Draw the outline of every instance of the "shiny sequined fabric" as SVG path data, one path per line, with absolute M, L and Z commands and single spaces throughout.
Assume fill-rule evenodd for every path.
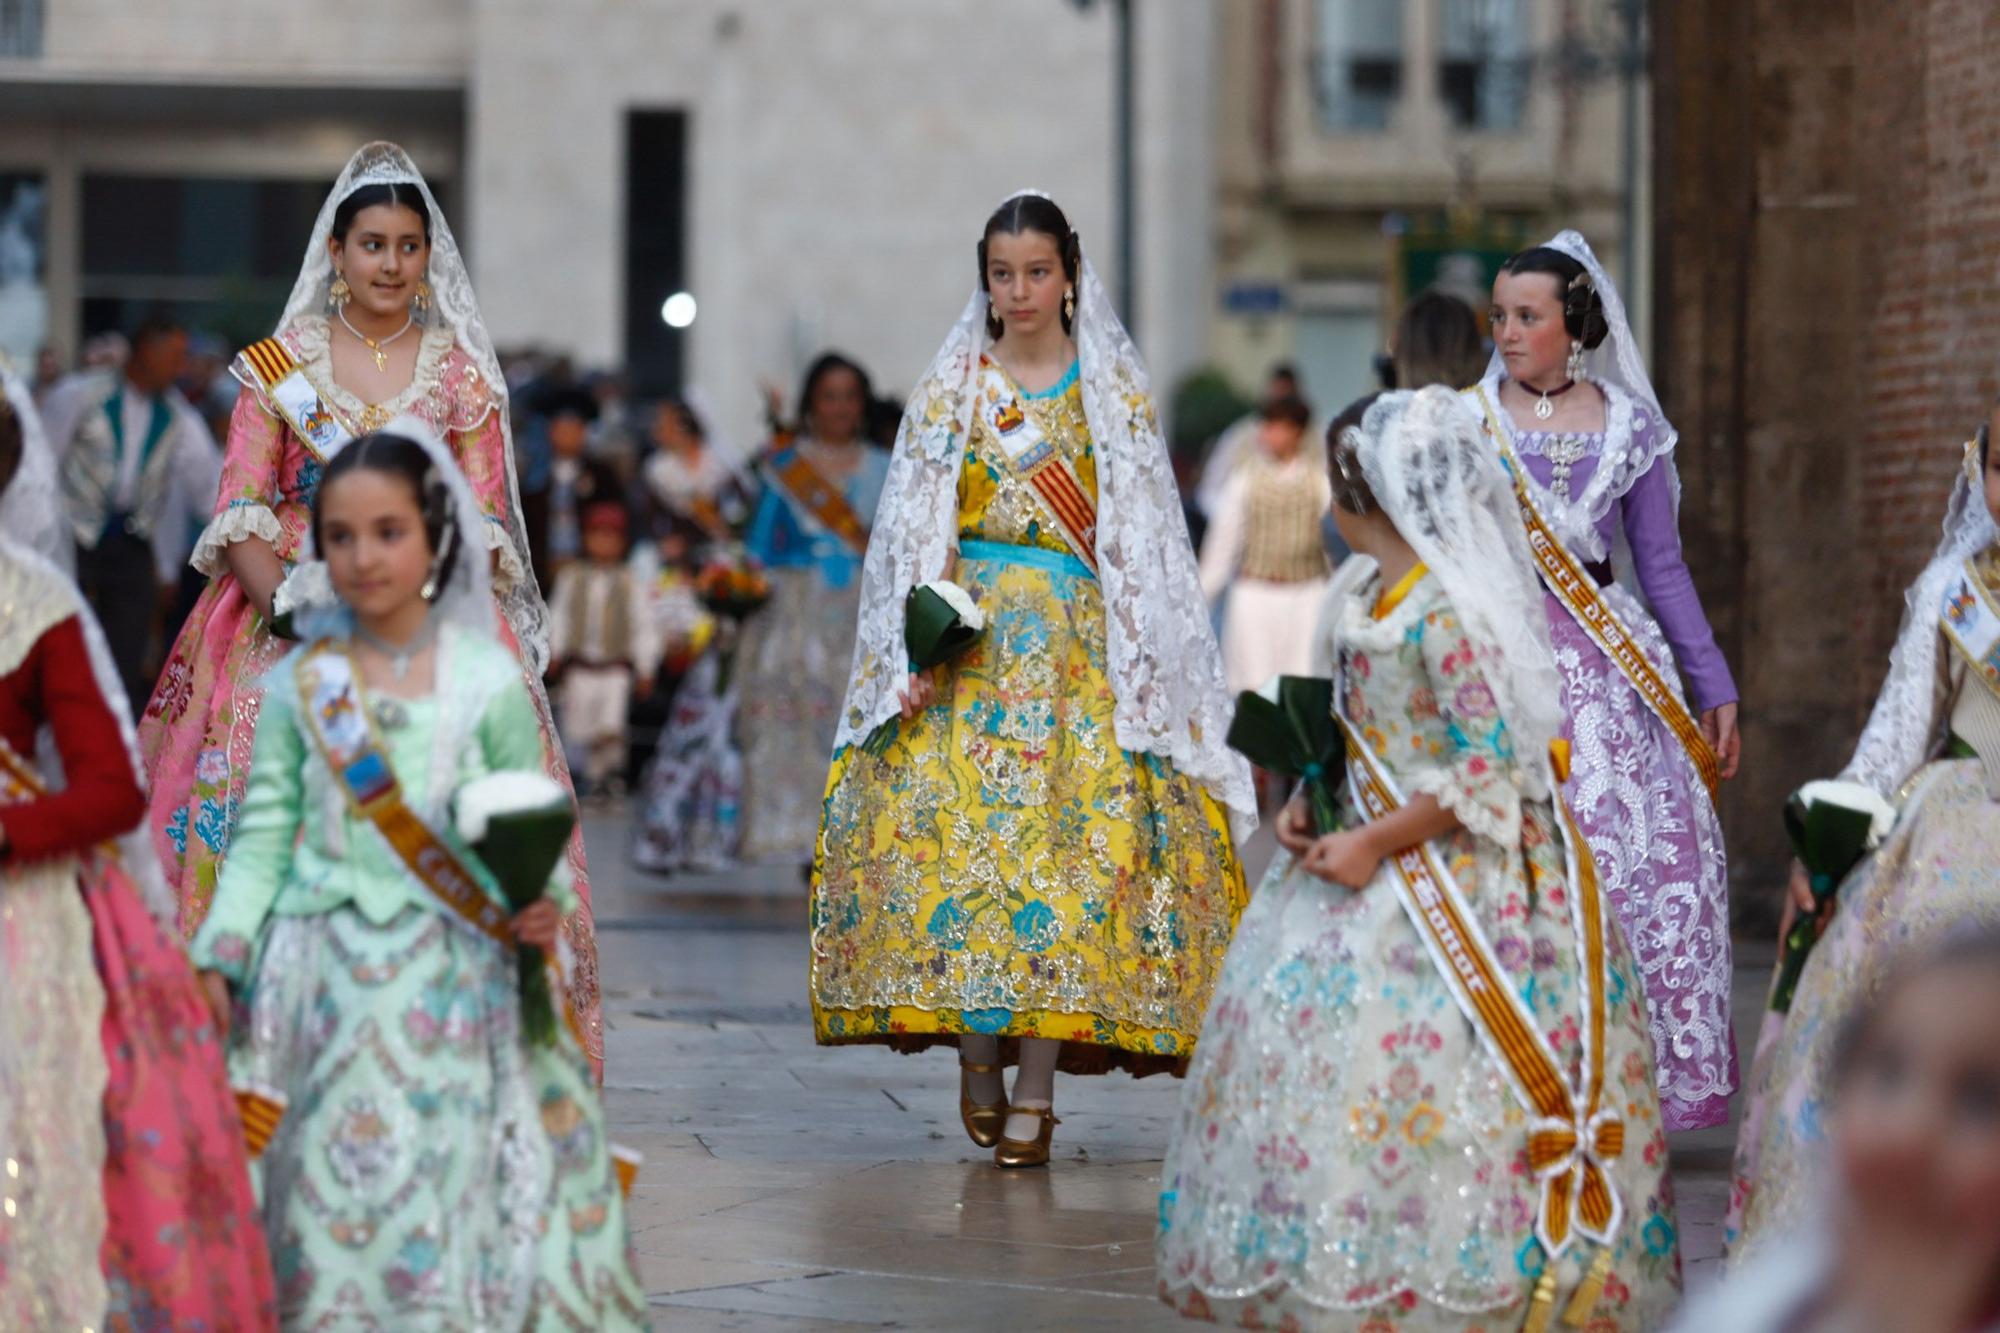
M 1750 1102 L 1738 1141 L 1728 1232 L 1732 1264 L 1756 1255 L 1768 1239 L 1788 1236 L 1812 1219 L 1814 1203 L 1823 1197 L 1830 1066 L 1835 1038 L 1846 1016 L 1873 992 L 1893 960 L 1958 928 L 2000 928 L 2000 892 L 1996 892 L 1996 867 L 2000 867 L 2000 815 L 1978 759 L 1940 759 L 1920 771 L 1895 830 L 1878 854 L 1840 887 L 1838 910 L 1806 962 L 1788 1015 L 1767 1014 L 1752 1069 Z
M 1012 474 L 983 423 L 972 430 L 959 479 L 961 556 L 956 575 L 984 611 L 988 626 L 977 646 L 941 675 L 937 699 L 877 756 L 855 747 L 838 754 L 829 781 L 812 905 L 811 995 L 820 1042 L 879 1041 L 910 1050 L 966 1032 L 1065 1039 L 1063 1067 L 1080 1073 L 1118 1065 L 1140 1073 L 1180 1067 L 1190 1051 L 1243 897 L 1243 880 L 1222 806 L 1164 759 L 1118 749 L 1105 659 L 1104 607 L 1097 581 L 1051 529 L 1030 487 Z M 1081 394 L 1073 377 L 1048 394 L 1023 399 L 1089 491 L 1097 482 Z

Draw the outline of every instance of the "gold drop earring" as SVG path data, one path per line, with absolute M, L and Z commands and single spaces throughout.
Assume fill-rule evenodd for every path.
M 1064 315 L 1066 322 L 1073 323 L 1075 314 L 1075 290 L 1073 286 L 1066 290 L 1063 305 Z
M 1582 376 L 1584 348 L 1581 340 L 1572 340 L 1570 353 L 1566 368 L 1566 378 L 1573 381 Z
M 351 301 L 353 293 L 343 273 L 336 269 L 336 275 L 329 288 L 329 298 L 333 306 L 337 309 L 343 308 Z
M 427 278 L 419 280 L 412 302 L 413 311 L 419 316 L 424 315 L 431 308 L 433 301 L 433 293 Z

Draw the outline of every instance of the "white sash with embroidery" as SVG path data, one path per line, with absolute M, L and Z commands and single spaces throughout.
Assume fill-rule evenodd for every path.
M 2000 695 L 2000 610 L 1995 607 L 1993 597 L 1972 561 L 1968 561 L 1957 571 L 1947 587 L 1942 608 L 1940 625 L 1946 637 L 1964 658 L 1969 668 L 1991 690 Z
M 264 386 L 266 396 L 312 453 L 324 462 L 352 438 L 284 344 L 275 338 L 267 338 L 245 349 L 243 357 Z

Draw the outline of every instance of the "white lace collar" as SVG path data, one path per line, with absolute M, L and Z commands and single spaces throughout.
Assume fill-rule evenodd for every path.
M 352 430 L 365 430 L 364 421 L 386 421 L 411 410 L 435 393 L 441 381 L 444 363 L 456 340 L 450 327 L 441 320 L 423 327 L 410 383 L 399 393 L 381 404 L 369 404 L 337 381 L 332 371 L 330 322 L 322 315 L 303 315 L 291 326 L 303 370 L 324 399 L 336 409 Z
M 1657 459 L 1671 456 L 1676 437 L 1653 420 L 1651 412 L 1613 382 L 1586 375 L 1606 398 L 1606 424 L 1595 453 L 1598 464 L 1580 493 L 1564 500 L 1530 474 L 1526 479 L 1538 506 L 1570 550 L 1593 562 L 1607 560 L 1611 554 L 1597 526 Z M 1535 452 L 1523 447 L 1523 437 L 1531 433 L 1516 422 L 1501 401 L 1500 387 L 1505 375 L 1496 369 L 1481 383 L 1497 418 L 1506 428 L 1517 452 Z M 1678 483 L 1674 487 L 1677 511 Z

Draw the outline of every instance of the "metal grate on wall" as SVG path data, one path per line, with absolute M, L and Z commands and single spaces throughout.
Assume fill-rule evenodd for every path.
M 44 27 L 44 0 L 0 0 L 0 58 L 38 57 L 42 55 Z

